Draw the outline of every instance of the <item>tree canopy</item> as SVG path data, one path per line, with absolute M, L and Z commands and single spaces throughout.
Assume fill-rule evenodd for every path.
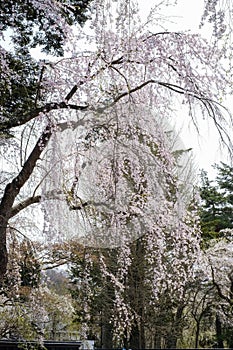
M 1 131 L 3 131 L 26 122 L 23 116 L 24 115 L 41 106 L 41 101 L 45 102 L 43 95 L 44 89 L 42 82 L 45 63 L 43 60 L 33 58 L 30 49 L 39 47 L 41 51 L 54 56 L 64 56 L 64 48 L 74 25 L 78 23 L 82 25 L 88 18 L 87 11 L 91 1 L 90 0 L 74 1 L 56 1 L 52 0 L 40 1 L 16 1 L 8 0 L 0 3 L 0 17 L 2 37 L 2 42 L 0 46 L 0 57 L 1 63 L 0 67 L 1 81 L 0 85 L 1 91 Z M 9 44 L 5 46 L 4 37 Z M 11 51 L 6 47 L 10 47 Z
M 74 25 L 78 23 L 82 25 L 88 19 L 87 10 L 91 0 L 76 0 L 66 1 L 68 0 L 56 1 L 52 0 L 36 1 L 30 0 L 26 2 L 18 0 L 14 1 L 10 0 L 6 0 L 0 4 L 1 22 L 1 29 L 3 32 L 10 29 L 12 31 L 11 38 L 16 52 L 25 54 L 29 53 L 29 49 L 39 45 L 45 53 L 62 56 L 64 53 L 64 45 L 69 34 L 70 26 Z
M 225 44 L 219 41 L 219 31 L 214 33 L 214 44 L 208 42 L 199 35 L 185 32 L 174 32 L 167 30 L 157 12 L 166 2 L 156 2 L 145 25 L 140 24 L 135 1 L 94 0 L 90 2 L 34 0 L 27 3 L 8 1 L 1 5 L 3 17 L 3 34 L 12 36 L 13 50 L 1 47 L 0 71 L 1 75 L 1 152 L 4 168 L 1 175 L 0 231 L 0 279 L 4 290 L 7 270 L 12 267 L 12 286 L 20 283 L 20 270 L 24 277 L 24 284 L 37 284 L 37 275 L 31 280 L 30 271 L 39 272 L 40 266 L 33 263 L 33 256 L 21 262 L 21 268 L 10 253 L 8 241 L 15 234 L 45 240 L 44 255 L 53 255 L 53 262 L 73 262 L 73 281 L 82 299 L 83 314 L 77 309 L 81 318 L 85 316 L 82 323 L 82 336 L 86 337 L 92 325 L 91 310 L 95 316 L 107 306 L 100 301 L 103 294 L 109 301 L 112 325 L 104 329 L 115 343 L 134 347 L 145 344 L 144 322 L 148 322 L 146 332 L 152 331 L 151 343 L 161 345 L 162 337 L 170 348 L 176 344 L 181 327 L 184 309 L 198 293 L 188 288 L 197 282 L 198 260 L 203 258 L 200 247 L 200 231 L 194 183 L 187 160 L 188 150 L 180 149 L 180 144 L 170 125 L 176 105 L 197 128 L 201 117 L 213 122 L 221 138 L 231 151 L 232 144 L 228 130 L 232 125 L 231 115 L 222 105 L 225 95 L 232 91 L 232 78 L 225 64 L 229 56 Z M 84 261 L 76 261 L 79 257 L 67 244 L 64 249 L 52 250 L 57 244 L 75 237 L 84 252 Z M 30 49 L 37 45 L 55 57 L 44 61 L 32 58 Z M 75 26 L 86 19 L 86 8 L 90 6 L 91 17 L 89 24 L 91 34 L 86 34 Z M 219 10 L 207 0 L 203 20 Z M 170 328 L 165 330 L 157 322 L 162 314 Z M 151 20 L 156 24 L 153 31 L 149 25 Z M 157 310 L 157 314 L 151 314 L 150 306 Z M 143 286 L 147 292 L 144 296 L 139 286 Z M 159 306 L 166 305 L 167 315 Z M 200 273 L 201 287 L 205 277 Z M 220 179 L 225 184 L 225 172 Z M 209 265 L 207 270 L 213 281 Z M 109 316 L 103 312 L 104 321 Z M 139 256 L 144 264 L 139 263 Z M 138 304 L 143 298 L 143 305 Z
M 201 175 L 201 186 L 200 193 L 202 201 L 201 212 L 201 221 L 203 236 L 203 238 L 207 240 L 218 236 L 220 231 L 227 228 L 232 229 L 233 227 L 233 221 L 232 206 L 233 202 L 232 197 L 232 192 L 233 188 L 232 185 L 233 181 L 232 174 L 232 166 L 222 163 L 220 164 L 215 166 L 218 173 L 215 181 L 210 181 L 206 172 L 203 171 Z

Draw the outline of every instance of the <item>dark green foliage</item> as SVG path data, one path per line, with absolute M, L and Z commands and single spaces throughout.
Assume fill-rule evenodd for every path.
M 222 162 L 221 165 L 215 165 L 215 167 L 218 171 L 217 182 L 220 188 L 220 189 L 224 190 L 224 193 L 229 204 L 233 205 L 233 166 L 228 165 Z
M 226 228 L 233 228 L 233 167 L 230 166 L 224 163 L 219 164 L 221 165 L 214 165 L 218 172 L 216 182 L 209 180 L 206 172 L 202 170 L 201 177 L 201 185 L 200 192 L 202 203 L 200 210 L 202 232 L 203 234 L 203 239 L 206 243 L 210 238 L 217 238 L 221 236 L 220 231 Z
M 114 298 L 114 289 L 112 281 L 108 276 L 104 276 L 101 270 L 101 264 L 99 260 L 99 252 L 94 250 L 90 251 L 92 262 L 87 262 L 87 257 L 85 253 L 82 256 L 78 254 L 74 256 L 70 271 L 71 287 L 70 291 L 73 299 L 76 300 L 75 308 L 76 322 L 79 324 L 86 323 L 88 326 L 88 337 L 95 340 L 95 344 L 99 347 L 106 348 L 113 348 L 112 337 L 112 325 L 110 321 L 112 317 Z M 105 258 L 110 266 L 110 269 L 113 273 L 115 266 L 115 262 L 117 251 L 113 249 L 109 249 L 104 252 Z M 90 314 L 90 318 L 87 317 L 86 307 L 88 307 Z
M 64 45 L 69 32 L 70 26 L 78 23 L 82 25 L 87 19 L 87 12 L 88 6 L 91 0 L 84 0 L 80 1 L 76 0 L 5 0 L 0 2 L 0 30 L 7 39 L 10 39 L 11 45 L 11 51 L 8 50 L 7 45 L 3 47 L 4 41 L 0 44 L 0 123 L 2 132 L 11 127 L 23 124 L 25 121 L 23 115 L 32 111 L 41 106 L 41 102 L 44 102 L 46 90 L 43 81 L 43 76 L 46 65 L 43 61 L 33 59 L 29 50 L 38 46 L 43 52 L 57 56 L 62 56 L 64 53 Z M 9 122 L 16 119 L 16 123 Z
M 2 117 L 7 118 L 12 118 L 12 116 L 20 115 L 21 114 L 28 110 L 35 108 L 38 101 L 39 93 L 39 65 L 28 55 L 23 56 L 21 55 L 16 56 L 10 53 L 5 53 L 5 60 L 8 67 L 8 70 L 6 74 L 4 74 L 3 67 L 0 66 L 0 73 L 1 77 L 0 84 L 0 104 L 2 108 Z
M 26 241 L 23 241 L 20 248 L 21 250 L 21 258 L 19 262 L 21 279 L 21 286 L 24 287 L 29 287 L 34 288 L 39 286 L 41 270 L 41 267 L 39 262 L 36 258 L 34 250 L 30 242 L 25 240 Z
M 18 49 L 24 52 L 31 47 L 42 46 L 43 51 L 50 54 L 63 55 L 63 45 L 67 35 L 66 25 L 82 24 L 88 19 L 86 11 L 91 0 L 69 0 L 71 1 L 63 0 L 58 1 L 50 0 L 37 1 L 29 0 L 5 0 L 0 2 L 0 16 L 1 30 L 3 31 L 9 28 L 15 30 L 13 38 L 14 42 Z

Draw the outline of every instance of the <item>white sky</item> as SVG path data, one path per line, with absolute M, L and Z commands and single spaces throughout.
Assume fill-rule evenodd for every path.
M 200 169 L 205 169 L 213 179 L 215 175 L 215 172 L 212 167 L 213 164 L 222 161 L 230 163 L 229 155 L 226 150 L 220 146 L 218 133 L 211 123 L 208 126 L 206 122 L 201 121 L 200 126 L 200 134 L 198 137 L 193 125 L 187 125 L 185 116 L 179 116 L 178 123 L 178 130 L 183 127 L 183 131 L 181 131 L 181 138 L 187 148 L 192 147 L 196 158 L 197 167 Z M 167 17 L 168 21 L 166 26 L 168 30 L 179 31 L 190 31 L 194 33 L 200 33 L 208 39 L 210 36 L 210 27 L 208 31 L 208 26 L 200 30 L 199 26 L 204 6 L 204 0 L 178 0 L 176 6 L 167 6 L 163 13 L 165 17 Z M 140 10 L 140 14 L 143 19 L 146 19 L 150 9 L 152 7 L 159 1 L 157 0 L 138 0 Z
M 200 20 L 203 10 L 203 6 L 204 0 L 177 0 L 177 5 L 173 6 L 169 6 L 165 7 L 165 9 L 162 13 L 167 18 L 170 23 L 169 25 L 169 29 L 178 31 L 181 30 L 187 30 L 191 29 L 195 32 L 197 32 L 199 26 Z M 158 0 L 138 0 L 139 7 L 140 11 L 140 15 L 145 20 L 150 10 L 150 8 L 154 7 Z

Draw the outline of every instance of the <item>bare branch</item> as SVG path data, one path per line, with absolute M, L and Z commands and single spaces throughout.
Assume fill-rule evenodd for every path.
M 69 109 L 82 111 L 87 109 L 88 107 L 87 105 L 83 106 L 81 106 L 73 104 L 68 104 L 64 102 L 58 102 L 60 103 L 54 102 L 45 105 L 39 108 L 37 108 L 32 111 L 30 111 L 20 116 L 18 115 L 14 117 L 9 120 L 4 121 L 0 123 L 0 131 L 2 131 L 25 124 L 26 123 L 40 115 L 42 113 L 47 113 L 53 110 L 64 109 Z
M 37 195 L 37 196 L 30 197 L 21 202 L 12 208 L 10 215 L 10 218 L 14 217 L 16 215 L 21 211 L 29 206 L 33 204 L 38 203 L 41 201 L 41 195 Z
M 67 101 L 69 101 L 73 96 L 76 92 L 78 88 L 77 84 L 76 86 L 75 84 L 74 86 L 68 94 L 65 99 Z
M 65 99 L 66 102 L 54 102 L 48 103 L 41 107 L 36 108 L 27 112 L 26 113 L 21 115 L 17 115 L 9 120 L 4 121 L 0 123 L 0 131 L 3 131 L 17 126 L 22 125 L 35 118 L 40 114 L 43 113 L 47 113 L 53 110 L 62 109 L 84 110 L 88 108 L 87 104 L 86 106 L 81 106 L 74 104 L 69 104 L 67 103 L 73 96 L 76 92 L 79 86 L 75 85 L 74 86 L 67 95 Z
M 212 281 L 213 285 L 216 287 L 218 294 L 220 297 L 222 299 L 226 301 L 231 305 L 232 305 L 232 300 L 223 294 L 221 289 L 219 285 L 215 280 L 214 271 L 212 264 L 210 267 L 211 267 Z

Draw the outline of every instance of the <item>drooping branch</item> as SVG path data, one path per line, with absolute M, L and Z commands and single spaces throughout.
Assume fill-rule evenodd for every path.
M 105 106 L 98 109 L 99 113 L 103 111 L 114 106 L 118 101 L 127 96 L 133 93 L 142 89 L 148 85 L 155 84 L 170 90 L 181 95 L 193 98 L 200 102 L 203 105 L 209 116 L 213 121 L 219 133 L 222 142 L 226 144 L 228 149 L 231 154 L 232 152 L 232 143 L 228 133 L 218 121 L 216 117 L 217 113 L 221 113 L 219 111 L 220 107 L 228 113 L 230 112 L 226 108 L 218 102 L 212 99 L 205 96 L 201 92 L 189 90 L 178 85 L 166 82 L 164 82 L 152 79 L 150 79 L 138 85 L 130 89 L 130 88 L 126 91 L 122 92 L 117 96 L 114 99 L 111 103 Z M 228 140 L 224 142 L 224 136 Z M 194 124 L 196 122 L 193 120 Z M 227 141 L 229 144 L 228 146 Z
M 140 90 L 146 86 L 152 84 L 156 84 L 160 86 L 164 87 L 175 92 L 179 94 L 186 95 L 194 98 L 198 100 L 204 104 L 206 108 L 209 112 L 210 115 L 210 109 L 207 108 L 212 104 L 216 104 L 220 107 L 225 108 L 217 102 L 212 100 L 211 99 L 204 96 L 193 91 L 188 90 L 178 85 L 173 84 L 156 80 L 152 79 L 149 79 L 141 84 L 124 92 L 121 93 L 117 96 L 115 98 L 110 104 L 97 110 L 104 110 L 111 107 L 117 103 L 120 100 L 126 96 Z M 213 112 L 215 111 L 211 110 L 213 114 Z
M 17 177 L 13 180 L 11 184 L 8 184 L 0 206 L 0 214 L 2 206 L 5 206 L 5 212 L 7 207 L 10 208 L 11 213 L 9 217 L 11 217 L 29 205 L 40 201 L 39 196 L 35 196 L 28 199 L 18 205 L 14 208 L 12 208 L 15 199 L 20 189 L 29 178 L 35 166 L 36 161 L 38 160 L 42 150 L 46 147 L 47 142 L 51 135 L 51 126 L 48 126 L 46 130 L 43 133 L 40 139 L 25 163 L 23 168 Z M 113 106 L 121 99 L 141 89 L 150 84 L 156 84 L 169 89 L 177 93 L 194 97 L 204 104 L 209 113 L 215 118 L 212 104 L 216 102 L 204 97 L 200 94 L 195 93 L 192 91 L 188 91 L 177 85 L 163 82 L 151 79 L 137 86 L 119 94 L 109 105 L 97 109 L 102 111 Z M 75 85 L 67 95 L 65 99 L 66 102 L 54 103 L 50 103 L 33 111 L 31 115 L 25 114 L 21 120 L 21 122 L 26 122 L 42 112 L 48 112 L 52 110 L 67 108 L 78 110 L 86 110 L 89 106 L 81 106 L 70 104 L 68 102 L 73 96 L 77 90 L 77 85 Z M 57 125 L 62 130 L 66 129 L 68 125 L 67 123 L 62 123 Z M 16 126 L 14 119 L 9 122 L 8 127 Z M 74 123 L 73 127 L 77 127 L 81 122 L 79 121 Z M 6 128 L 3 122 L 0 126 L 0 130 Z M 11 192 L 11 201 L 7 200 Z M 14 191 L 11 189 L 14 188 Z
M 218 120 L 217 116 L 222 114 L 221 109 L 228 114 L 230 114 L 228 109 L 222 105 L 217 101 L 207 96 L 206 95 L 195 82 L 192 81 L 192 77 L 187 76 L 187 78 L 193 86 L 192 90 L 184 88 L 181 86 L 167 82 L 159 81 L 153 79 L 149 79 L 148 81 L 144 82 L 136 87 L 128 90 L 119 94 L 109 106 L 111 106 L 122 98 L 140 89 L 149 84 L 156 84 L 163 87 L 182 95 L 193 98 L 197 100 L 203 105 L 209 116 L 213 120 L 214 124 L 218 131 L 221 140 L 227 147 L 230 153 L 232 153 L 232 142 L 229 136 L 228 130 L 225 129 Z M 157 57 L 151 58 L 147 62 L 138 60 L 133 58 L 129 58 L 131 55 L 122 55 L 108 63 L 110 68 L 116 70 L 116 66 L 125 63 L 129 63 L 143 65 L 153 62 Z M 166 31 L 151 34 L 142 40 L 142 42 L 146 42 L 151 38 L 159 36 L 170 36 L 182 37 L 185 35 L 183 33 Z M 170 68 L 176 73 L 179 78 L 182 78 L 182 75 L 177 68 L 175 60 L 170 56 L 166 58 L 163 58 L 169 68 Z M 118 69 L 118 73 L 125 79 L 122 73 Z M 192 118 L 195 126 L 197 127 L 196 121 Z M 134 51 L 133 50 L 128 52 L 130 53 Z M 128 81 L 127 86 L 128 88 Z

